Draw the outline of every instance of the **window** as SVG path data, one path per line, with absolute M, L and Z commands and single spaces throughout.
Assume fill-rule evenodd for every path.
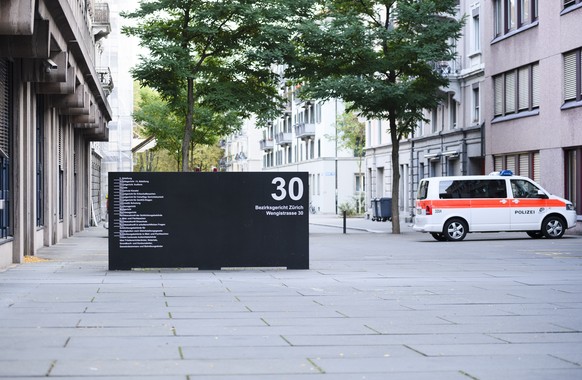
M 437 132 L 437 128 L 438 116 L 437 110 L 436 108 L 432 110 L 431 123 L 431 131 L 434 132 L 432 133 Z
M 522 27 L 531 24 L 537 20 L 538 16 L 538 0 L 494 0 L 494 36 L 499 37 L 513 31 L 518 30 Z
M 582 214 L 582 147 L 578 147 L 573 149 L 569 149 L 565 151 L 565 198 L 569 200 L 574 204 L 577 214 Z
M 45 113 L 44 99 L 42 95 L 37 95 L 36 110 L 36 150 L 35 154 L 36 158 L 36 226 L 40 227 L 44 225 L 44 111 Z
M 476 198 L 507 198 L 507 192 L 505 180 L 444 180 L 439 182 L 439 199 Z
M 581 59 L 582 49 L 580 49 L 563 54 L 564 68 L 564 102 L 577 101 L 582 101 L 582 76 Z
M 382 143 L 382 121 L 380 120 L 377 121 L 378 132 L 377 134 L 378 138 L 377 145 L 383 144 Z
M 524 180 L 517 179 L 513 179 L 510 181 L 514 198 L 538 198 L 540 197 L 538 193 L 541 189 L 540 189 L 532 183 L 528 181 Z
M 427 198 L 429 185 L 429 181 L 427 180 L 423 181 L 421 181 L 419 187 L 417 195 L 417 199 L 422 200 Z
M 563 0 L 563 5 L 564 9 L 568 8 L 569 7 L 574 6 L 574 5 L 582 3 L 582 0 Z
M 500 171 L 506 169 L 511 170 L 516 175 L 527 177 L 539 182 L 539 152 L 528 152 L 513 154 L 494 156 L 494 171 Z
M 457 127 L 457 103 L 452 94 L 450 94 L 449 97 L 449 115 L 450 129 L 453 129 Z
M 497 117 L 526 111 L 530 111 L 539 107 L 539 63 L 533 64 L 509 71 L 493 77 L 494 97 L 494 116 Z
M 12 88 L 11 84 L 12 72 L 12 67 L 10 62 L 6 59 L 0 59 L 0 201 L 4 202 L 4 206 L 0 211 L 0 238 L 7 238 L 10 234 L 10 199 L 9 197 L 11 184 L 10 157 L 11 123 L 12 123 L 10 110 L 12 105 Z
M 480 25 L 479 14 L 477 14 L 473 16 L 473 35 L 472 42 L 473 46 L 472 52 L 476 52 L 480 51 L 481 48 L 480 43 Z
M 357 193 L 366 191 L 365 190 L 365 175 L 363 174 L 355 174 L 355 190 Z
M 472 88 L 472 114 L 473 112 L 472 118 L 473 122 L 478 123 L 480 120 L 480 112 L 479 114 L 480 108 L 479 88 L 480 87 L 476 86 Z

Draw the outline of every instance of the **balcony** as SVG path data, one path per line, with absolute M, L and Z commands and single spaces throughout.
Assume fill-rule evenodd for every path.
M 96 68 L 96 71 L 99 78 L 99 81 L 104 91 L 106 96 L 110 95 L 112 91 L 114 86 L 112 78 L 111 71 L 109 67 L 105 67 L 107 68 Z
M 260 149 L 266 151 L 268 151 L 273 150 L 274 144 L 273 139 L 264 139 L 260 141 Z
M 95 41 L 97 41 L 106 36 L 110 34 L 111 30 L 109 3 L 94 3 L 94 8 L 92 29 Z
M 311 123 L 299 123 L 294 126 L 295 133 L 296 137 L 301 138 L 299 139 L 305 140 L 315 136 L 315 124 Z
M 275 135 L 275 140 L 278 145 L 282 146 L 286 146 L 291 144 L 292 142 L 292 133 L 288 132 L 281 132 Z

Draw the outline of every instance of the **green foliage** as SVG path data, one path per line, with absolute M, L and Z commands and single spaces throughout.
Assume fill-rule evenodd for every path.
M 153 151 L 165 151 L 178 165 L 171 170 L 178 170 L 182 157 L 181 152 L 185 115 L 175 113 L 167 102 L 163 100 L 157 92 L 147 88 L 142 88 L 138 93 L 138 99 L 137 108 L 133 115 L 134 120 L 137 124 L 137 134 L 142 138 L 155 137 L 156 145 Z M 219 136 L 227 135 L 240 129 L 241 120 L 236 113 L 232 112 L 221 113 L 201 107 L 197 107 L 193 116 L 194 123 L 198 126 L 194 132 L 194 136 L 189 147 L 191 162 L 202 163 L 203 167 L 217 166 L 218 159 L 213 154 L 209 156 L 210 163 L 206 164 L 206 159 L 196 156 L 195 152 L 204 151 L 209 153 L 217 151 L 203 148 L 205 146 L 212 146 L 217 143 Z M 201 149 L 196 148 L 201 145 Z
M 312 3 L 304 0 L 293 1 L 273 0 L 233 0 L 229 1 L 195 0 L 150 0 L 141 2 L 138 10 L 122 15 L 137 22 L 136 26 L 122 28 L 125 34 L 139 37 L 141 46 L 148 49 L 148 56 L 141 56 L 141 61 L 132 71 L 133 76 L 141 85 L 155 89 L 175 115 L 184 115 L 184 124 L 182 142 L 183 170 L 188 170 L 190 140 L 200 137 L 196 132 L 205 120 L 214 119 L 207 113 L 217 113 L 223 116 L 243 118 L 255 114 L 259 120 L 266 120 L 275 116 L 281 107 L 282 101 L 276 90 L 280 79 L 271 69 L 272 65 L 283 61 L 283 57 L 292 55 L 290 23 L 300 18 L 304 12 L 300 9 Z
M 288 70 L 287 75 L 306 84 L 302 88 L 304 96 L 323 99 L 341 98 L 350 104 L 348 111 L 355 111 L 366 118 L 387 119 L 392 116 L 398 120 L 399 136 L 408 133 L 418 120 L 422 120 L 422 110 L 436 106 L 441 99 L 438 92 L 439 88 L 447 85 L 447 79 L 432 69 L 431 62 L 451 60 L 455 53 L 449 42 L 459 37 L 462 23 L 454 20 L 456 0 L 402 0 L 398 1 L 322 1 L 325 11 L 314 13 L 301 27 L 295 40 L 297 57 L 295 65 Z
M 340 204 L 339 203 L 338 208 L 341 214 L 346 213 L 346 216 L 354 216 L 356 213 L 356 208 L 352 203 L 348 202 L 344 202 Z
M 349 112 L 338 115 L 336 122 L 336 126 L 338 134 L 338 143 L 340 147 L 353 151 L 355 156 L 361 159 L 365 154 L 365 123 L 361 122 L 354 112 Z
M 301 97 L 320 99 L 341 98 L 348 104 L 347 111 L 353 111 L 366 118 L 388 120 L 392 146 L 392 198 L 399 199 L 399 142 L 402 137 L 408 135 L 423 117 L 423 110 L 434 108 L 441 100 L 440 88 L 448 85 L 448 80 L 432 69 L 432 63 L 451 60 L 455 57 L 453 41 L 459 38 L 463 21 L 456 20 L 457 0 L 364 0 L 355 2 L 346 0 L 321 0 L 316 2 L 312 12 L 299 27 L 293 41 L 296 48 L 294 56 L 285 75 L 297 82 L 303 83 Z M 400 233 L 397 201 L 393 205 L 393 233 Z

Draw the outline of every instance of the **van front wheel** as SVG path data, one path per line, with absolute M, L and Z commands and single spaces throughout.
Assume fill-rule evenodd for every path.
M 447 241 L 459 241 L 463 240 L 466 236 L 468 228 L 466 223 L 460 219 L 451 219 L 444 224 L 443 233 Z
M 565 227 L 564 222 L 560 217 L 554 216 L 549 216 L 545 218 L 542 224 L 542 232 L 545 237 L 549 239 L 553 239 L 560 238 L 564 235 L 565 231 Z

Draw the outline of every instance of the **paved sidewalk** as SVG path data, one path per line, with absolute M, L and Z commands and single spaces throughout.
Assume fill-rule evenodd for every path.
M 0 379 L 32 379 L 40 377 L 67 379 L 254 379 L 490 379 L 582 379 L 582 236 L 567 236 L 560 240 L 530 239 L 524 234 L 493 234 L 469 235 L 466 241 L 455 243 L 435 242 L 429 235 L 416 233 L 403 223 L 401 235 L 390 235 L 391 224 L 360 219 L 347 220 L 347 234 L 342 233 L 342 218 L 315 214 L 310 220 L 310 271 L 267 270 L 229 271 L 163 270 L 107 271 L 107 230 L 93 227 L 39 253 L 47 261 L 18 265 L 0 273 Z

